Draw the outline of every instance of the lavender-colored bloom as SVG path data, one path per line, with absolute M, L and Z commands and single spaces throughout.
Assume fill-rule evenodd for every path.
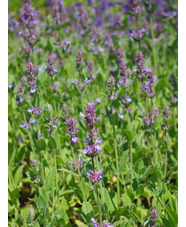
M 124 119 L 124 116 L 121 111 L 118 115 L 118 116 L 120 119 Z
M 93 144 L 92 141 L 91 142 L 89 138 L 86 138 L 85 144 L 86 142 L 87 144 L 83 152 L 85 152 L 83 153 L 89 156 L 93 156 L 102 151 L 102 146 L 98 145 L 103 143 L 103 141 L 99 140 L 99 138 L 98 136 L 96 140 Z
M 91 76 L 92 75 L 94 71 L 93 66 L 93 61 L 91 60 L 89 60 L 88 65 L 88 72 Z
M 151 111 L 151 115 L 155 116 L 156 118 L 158 116 L 159 112 L 158 108 L 153 108 Z
M 72 79 L 67 81 L 75 84 L 78 84 L 76 85 L 80 88 L 84 88 L 87 84 L 87 83 L 91 83 L 95 78 L 93 77 L 89 79 L 87 78 L 85 79 L 82 84 L 76 79 Z
M 151 116 L 149 120 L 149 124 L 151 124 L 155 122 L 153 116 Z
M 77 170 L 78 168 L 76 164 L 74 162 L 70 161 L 69 162 L 69 166 L 72 165 L 73 166 L 73 170 Z
M 108 86 L 108 89 L 111 90 L 111 89 L 115 84 L 115 80 L 113 76 L 111 75 L 108 80 L 107 82 Z
M 144 65 L 145 61 L 144 56 L 142 52 L 143 51 L 139 51 L 137 54 L 136 65 L 137 63 L 137 70 L 138 68 L 141 72 L 144 68 Z
M 18 105 L 22 103 L 23 102 L 23 98 L 21 97 L 16 97 L 16 102 Z
M 57 91 L 58 89 L 58 85 L 56 81 L 49 87 L 54 91 Z
M 40 105 L 37 109 L 34 109 L 32 113 L 35 115 L 40 115 L 42 113 L 42 109 Z
M 122 103 L 126 104 L 126 105 L 130 103 L 131 101 L 132 103 L 132 99 L 128 96 L 125 98 L 123 94 L 121 96 L 122 100 L 121 98 Z
M 22 128 L 26 127 L 26 125 L 24 121 L 20 126 L 20 127 L 24 127 Z
M 35 110 L 34 109 L 32 105 L 29 110 L 28 108 L 28 112 L 31 113 Z
M 79 137 L 78 139 L 75 135 L 71 135 L 70 144 L 71 145 L 72 145 L 79 141 Z
M 77 124 L 77 120 L 76 122 L 75 118 L 71 117 L 70 118 L 66 120 L 64 124 L 68 125 L 68 127 L 67 132 L 71 135 L 76 135 L 78 133 L 79 129 L 76 125 Z
M 76 68 L 78 72 L 84 63 L 84 60 L 82 56 L 82 51 L 78 50 L 76 55 L 76 59 L 77 67 Z
M 36 183 L 36 184 L 40 182 L 40 179 L 38 178 L 34 178 L 34 183 Z
M 30 119 L 29 123 L 32 123 L 30 124 L 35 123 L 35 120 Z
M 168 130 L 170 126 L 171 125 L 162 125 L 163 130 Z
M 95 173 L 92 173 L 89 171 L 88 170 L 86 176 L 91 178 L 90 179 L 89 181 L 94 183 L 98 183 L 101 179 L 102 181 L 102 176 L 101 175 L 103 172 L 103 167 L 100 172 L 97 172 L 95 169 Z
M 11 90 L 12 89 L 15 87 L 15 84 L 13 83 L 9 83 L 8 86 Z
M 164 118 L 167 120 L 171 119 L 170 118 L 170 110 L 169 106 L 165 106 L 163 112 Z
M 30 92 L 31 94 L 35 93 L 36 89 L 34 89 L 38 86 L 36 85 L 32 85 L 34 86 L 31 86 Z
M 150 213 L 149 219 L 153 222 L 152 225 L 153 227 L 157 225 L 156 220 L 157 222 L 158 216 L 159 218 L 158 211 L 155 209 L 157 208 L 153 208 Z
M 54 61 L 54 57 L 53 59 L 52 55 L 49 55 L 48 58 L 47 63 L 48 61 L 48 65 L 44 67 L 46 68 L 45 69 L 50 76 L 52 76 L 56 73 L 58 72 L 58 71 L 55 66 Z
M 83 164 L 80 158 L 78 160 L 78 167 L 81 168 L 83 167 Z
M 148 118 L 145 117 L 143 118 L 144 122 L 145 125 L 149 125 L 149 121 Z
M 62 105 L 62 109 L 65 116 L 68 116 L 68 107 L 66 103 L 63 103 Z

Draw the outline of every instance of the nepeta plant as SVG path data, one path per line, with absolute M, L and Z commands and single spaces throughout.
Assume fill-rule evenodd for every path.
M 77 2 L 57 0 L 44 0 L 38 1 L 24 0 L 18 4 L 14 1 L 9 2 L 8 30 L 9 34 L 8 126 L 9 133 L 8 166 L 8 181 L 9 185 L 8 196 L 8 226 L 17 226 L 51 227 L 58 226 L 112 227 L 141 226 L 177 226 L 177 179 L 178 114 L 178 66 L 177 55 L 178 35 L 177 26 L 178 14 L 176 1 L 151 1 L 135 0 L 123 1 L 93 0 Z

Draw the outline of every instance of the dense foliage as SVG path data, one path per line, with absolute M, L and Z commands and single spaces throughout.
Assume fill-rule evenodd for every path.
M 9 5 L 9 43 L 8 128 L 9 134 L 8 143 L 8 216 L 9 226 L 49 226 L 81 226 L 108 227 L 153 226 L 176 227 L 178 223 L 178 190 L 177 186 L 178 142 L 177 114 L 178 106 L 178 86 L 177 82 L 178 70 L 177 1 L 169 0 L 89 0 L 85 1 L 39 0 L 10 0 Z

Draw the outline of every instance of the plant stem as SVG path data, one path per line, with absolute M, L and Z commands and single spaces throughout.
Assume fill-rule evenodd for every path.
M 58 177 L 57 172 L 57 162 L 56 157 L 57 159 L 56 153 L 56 149 L 55 152 L 55 168 L 56 182 L 56 192 L 58 199 L 58 201 L 60 201 L 58 187 L 58 180 L 57 175 Z
M 43 180 L 42 178 L 43 182 L 43 185 L 45 189 L 45 185 L 44 174 L 43 161 L 42 155 L 42 151 L 40 151 L 40 158 L 41 168 L 42 176 Z
M 114 147 L 115 153 L 116 163 L 117 177 L 117 189 L 118 203 L 118 209 L 120 205 L 120 195 L 119 180 L 119 170 L 118 159 L 117 146 L 116 142 L 115 127 L 115 123 L 114 121 L 113 127 L 113 131 L 114 143 Z
M 78 167 L 78 173 L 80 181 L 80 187 L 83 195 L 83 199 L 85 202 L 87 209 L 88 209 L 86 201 L 87 201 L 86 196 L 83 185 L 83 180 L 82 182 L 80 170 L 78 164 L 78 156 L 77 151 L 75 146 L 74 151 L 75 152 L 72 151 L 74 159 L 74 160 L 76 163 Z
M 52 90 L 53 94 L 54 106 L 55 113 L 57 113 L 56 105 L 55 98 L 54 90 Z M 53 76 L 51 76 L 51 85 L 53 85 Z
M 167 148 L 166 148 L 165 161 L 164 174 L 164 180 L 166 178 L 167 168 Z M 167 142 L 167 132 L 165 132 L 165 137 Z
M 98 201 L 98 203 L 99 215 L 100 227 L 102 227 L 102 215 L 100 202 L 99 193 L 99 192 L 96 184 L 97 197 Z
M 153 61 L 154 65 L 154 70 L 156 77 L 158 75 L 157 66 L 156 50 L 155 41 L 154 35 L 153 24 L 153 18 L 151 15 L 150 20 L 150 24 L 151 34 L 153 46 L 153 57 L 154 63 Z

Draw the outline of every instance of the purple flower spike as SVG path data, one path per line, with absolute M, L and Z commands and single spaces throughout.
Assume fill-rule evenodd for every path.
M 80 158 L 78 160 L 78 167 L 81 168 L 83 167 L 83 164 Z
M 118 116 L 120 119 L 124 119 L 124 116 L 121 111 L 118 115 Z
M 24 121 L 23 123 L 19 126 L 23 128 L 27 126 L 26 125 Z
M 103 172 L 103 167 L 100 172 L 95 171 L 95 173 L 91 173 L 90 171 L 87 171 L 87 177 L 90 177 L 90 182 L 97 183 L 101 180 L 102 180 L 102 176 L 101 175 Z
M 35 110 L 34 109 L 32 105 L 29 110 L 28 108 L 28 112 L 31 113 Z

